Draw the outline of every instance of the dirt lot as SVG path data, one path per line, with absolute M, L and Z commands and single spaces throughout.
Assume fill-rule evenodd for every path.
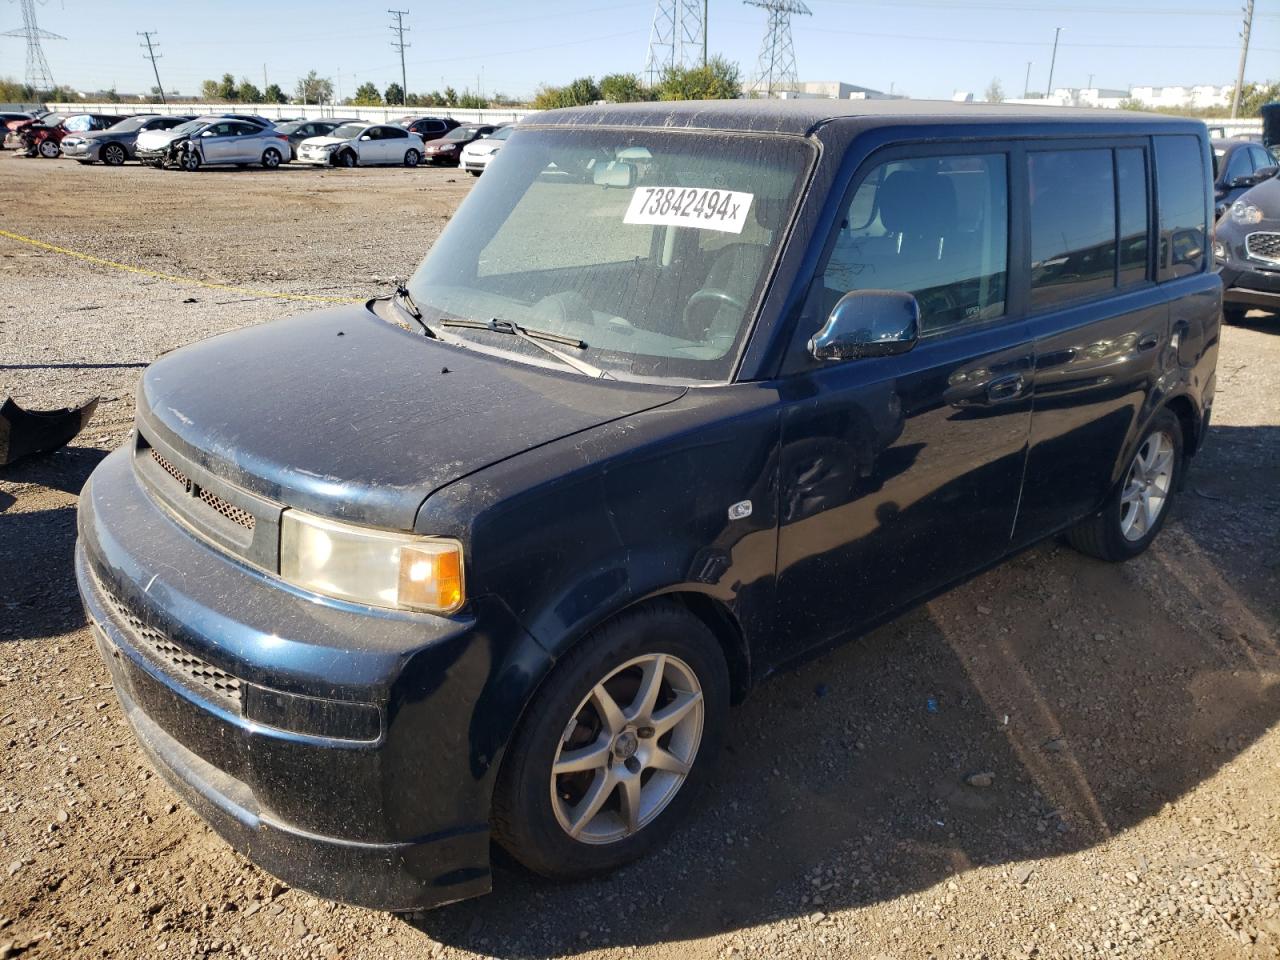
M 1106 566 L 1049 542 L 864 639 L 769 683 L 734 713 L 727 755 L 695 818 L 661 854 L 599 882 L 556 886 L 500 865 L 493 895 L 408 920 L 324 902 L 281 886 L 226 847 L 150 771 L 125 726 L 78 605 L 71 567 L 76 495 L 92 467 L 127 436 L 139 367 L 166 350 L 210 334 L 315 307 L 119 271 L 0 237 L 0 389 L 35 407 L 103 395 L 96 421 L 72 449 L 0 474 L 0 884 L 0 957 L 136 956 L 349 957 L 923 958 L 1086 957 L 1247 958 L 1280 957 L 1280 319 L 1258 319 L 1224 331 L 1214 432 L 1162 537 L 1150 553 L 1123 567 Z M 0 229 L 149 270 L 274 292 L 360 296 L 411 270 L 471 181 L 445 170 L 205 172 L 195 175 L 23 159 L 0 153 Z M 973 773 L 991 773 L 988 787 L 969 785 Z

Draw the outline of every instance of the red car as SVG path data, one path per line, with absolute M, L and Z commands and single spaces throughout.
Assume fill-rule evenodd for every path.
M 51 115 L 38 122 L 23 126 L 18 131 L 27 156 L 40 156 L 46 158 L 57 158 L 61 152 L 60 143 L 68 134 L 107 129 L 126 117 L 119 115 L 93 114 L 85 113 L 59 117 L 57 123 L 49 124 L 57 115 Z
M 460 125 L 458 121 L 451 118 L 444 118 L 432 116 L 408 116 L 396 121 L 397 125 L 417 134 L 425 142 L 441 138 Z

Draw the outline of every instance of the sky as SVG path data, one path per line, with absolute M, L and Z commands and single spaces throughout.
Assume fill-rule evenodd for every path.
M 813 15 L 793 17 L 793 37 L 800 79 L 841 81 L 920 98 L 950 98 L 957 90 L 980 94 L 997 78 L 1007 96 L 1021 96 L 1030 65 L 1030 89 L 1046 89 L 1055 27 L 1062 27 L 1053 86 L 1127 88 L 1134 85 L 1234 83 L 1238 60 L 1242 0 L 973 0 L 805 0 Z M 213 0 L 200 4 L 138 0 L 47 0 L 36 8 L 40 26 L 67 39 L 43 42 L 55 82 L 87 90 L 147 91 L 155 83 L 137 31 L 156 31 L 164 87 L 188 95 L 198 95 L 201 81 L 230 72 L 263 87 L 264 77 L 290 91 L 296 79 L 311 69 L 334 80 L 339 93 L 349 97 L 360 83 L 371 80 L 381 89 L 400 78 L 399 56 L 391 47 L 389 3 L 364 0 Z M 656 0 L 475 0 L 471 3 L 400 0 L 396 6 L 409 9 L 406 59 L 409 90 L 421 93 L 449 86 L 524 97 L 543 83 L 565 83 L 577 76 L 642 71 Z M 739 63 L 746 80 L 755 73 L 767 12 L 738 0 L 708 0 L 709 49 Z M 1265 0 L 1257 4 L 1246 80 L 1280 79 L 1280 10 Z M 25 40 L 0 36 L 0 77 L 24 78 Z M 0 0 L 0 32 L 21 26 L 21 12 L 15 0 Z

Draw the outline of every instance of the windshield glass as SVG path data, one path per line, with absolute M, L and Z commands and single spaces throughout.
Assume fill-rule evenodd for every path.
M 190 134 L 213 122 L 207 119 L 195 119 L 182 124 L 173 128 L 170 132 L 175 135 L 180 134 Z
M 499 141 L 507 139 L 510 135 L 514 128 L 513 126 L 505 126 L 500 128 L 499 128 L 489 135 L 486 139 Z
M 458 127 L 448 132 L 443 138 L 445 140 L 456 140 L 471 139 L 475 137 L 479 128 L 475 127 Z
M 428 323 L 446 317 L 486 321 L 495 317 L 586 341 L 585 359 L 611 372 L 635 377 L 725 381 L 729 376 L 813 155 L 811 145 L 794 138 L 639 130 L 631 132 L 521 129 L 494 159 L 502 173 L 481 179 L 408 284 Z M 488 347 L 520 352 L 521 347 L 486 331 L 449 330 Z
M 352 139 L 358 136 L 366 129 L 366 125 L 362 123 L 349 123 L 338 127 L 328 134 L 329 136 L 346 139 Z
M 140 116 L 123 119 L 107 128 L 114 133 L 126 133 L 138 130 L 146 123 L 154 118 L 151 116 Z

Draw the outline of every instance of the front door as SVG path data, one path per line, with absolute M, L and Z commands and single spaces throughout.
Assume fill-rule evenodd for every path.
M 921 340 L 911 352 L 897 356 L 821 364 L 808 358 L 801 335 L 779 386 L 783 401 L 780 461 L 776 644 L 770 658 L 777 663 L 812 646 L 884 619 L 916 599 L 998 559 L 1009 549 L 1030 426 L 1033 347 L 1028 326 L 1008 313 L 1010 160 L 1005 150 L 965 145 L 963 152 L 925 147 L 896 151 L 866 169 L 846 205 L 846 213 L 801 322 L 816 330 L 840 296 L 852 289 L 892 289 L 915 293 L 922 313 Z

